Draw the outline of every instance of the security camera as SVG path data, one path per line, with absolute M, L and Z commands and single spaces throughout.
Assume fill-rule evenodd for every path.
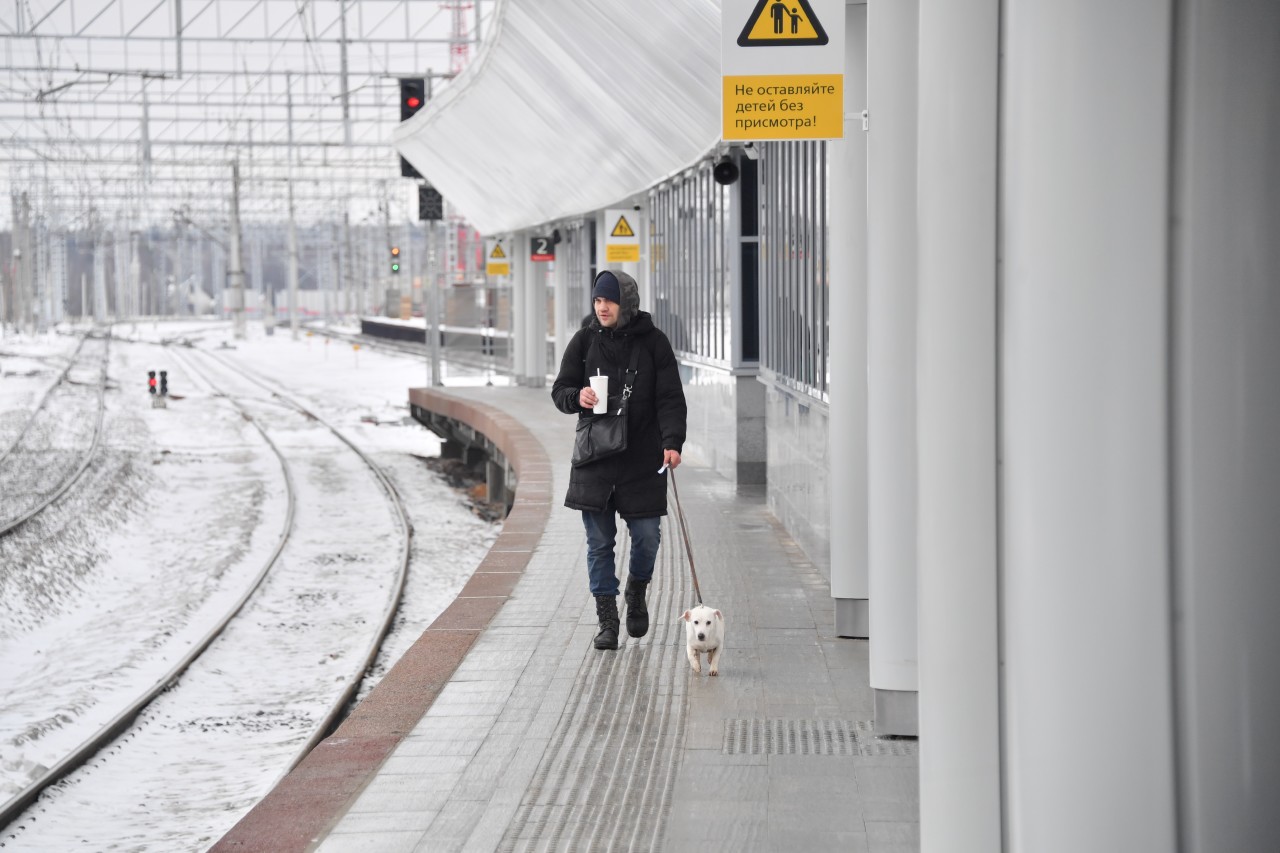
M 757 149 L 751 141 L 744 144 L 743 149 L 744 154 L 751 160 L 758 160 L 759 156 L 759 149 Z

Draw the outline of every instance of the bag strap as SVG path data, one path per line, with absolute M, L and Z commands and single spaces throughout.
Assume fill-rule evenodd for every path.
M 638 374 L 637 368 L 640 344 L 639 340 L 633 337 L 631 343 L 631 355 L 629 365 L 624 374 L 624 385 L 622 395 L 622 408 L 626 402 L 632 394 L 635 378 Z M 595 348 L 599 339 L 597 332 L 591 341 L 591 348 Z
M 630 363 L 626 371 L 622 396 L 623 402 L 623 406 L 632 393 L 635 378 L 638 374 L 637 368 L 640 343 L 633 339 L 632 344 Z

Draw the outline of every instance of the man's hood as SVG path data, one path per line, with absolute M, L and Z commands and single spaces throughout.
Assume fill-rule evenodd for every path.
M 621 297 L 619 305 L 619 318 L 616 329 L 620 331 L 626 329 L 645 312 L 640 312 L 640 304 L 638 284 L 633 277 L 626 273 L 618 270 L 601 270 L 596 277 L 605 272 L 611 273 L 618 280 Z M 593 309 L 583 320 L 582 327 L 588 327 L 601 328 Z M 591 292 L 595 290 L 595 280 L 593 280 Z M 639 331 L 636 329 L 628 331 Z

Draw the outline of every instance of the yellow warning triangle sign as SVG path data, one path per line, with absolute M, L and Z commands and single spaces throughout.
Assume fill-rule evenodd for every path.
M 506 258 L 507 256 L 502 247 L 501 243 L 496 243 L 489 257 L 492 258 Z
M 635 233 L 630 225 L 624 216 L 620 216 L 610 234 L 611 237 L 634 237 Z
M 737 40 L 737 44 L 741 47 L 827 45 L 829 39 L 807 0 L 759 0 Z

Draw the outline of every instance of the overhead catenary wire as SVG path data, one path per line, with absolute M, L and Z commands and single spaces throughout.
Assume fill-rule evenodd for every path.
M 320 151 L 312 181 L 344 181 L 349 172 L 380 165 L 374 178 L 401 179 L 388 133 L 398 122 L 389 80 L 423 74 L 447 80 L 454 73 L 429 71 L 446 64 L 459 39 L 442 20 L 453 7 L 443 0 L 344 0 L 344 4 L 317 4 L 308 0 L 207 0 L 172 27 L 160 20 L 165 5 L 58 0 L 48 12 L 19 3 L 17 16 L 27 24 L 0 35 L 9 61 L 0 80 L 0 102 L 6 107 L 3 125 L 11 142 L 0 178 L 11 190 L 37 184 L 30 170 L 44 161 L 62 164 L 56 180 L 75 175 L 92 187 L 98 177 L 129 179 L 138 184 L 135 193 L 50 199 L 42 214 L 56 230 L 91 206 L 104 210 L 123 210 L 142 225 L 164 225 L 167 206 L 152 195 L 156 182 L 180 182 L 184 179 L 152 171 L 160 160 L 174 160 L 215 180 L 223 176 L 226 161 L 242 149 L 273 174 L 270 183 L 254 184 L 253 193 L 270 203 L 265 218 L 281 218 L 285 161 L 301 151 Z M 396 215 L 412 216 L 413 196 L 407 190 L 392 198 Z M 289 85 L 294 115 L 286 118 L 280 85 Z M 374 204 L 382 194 L 351 193 L 355 205 Z M 484 6 L 493 15 L 493 0 L 476 0 L 477 17 Z M 0 208 L 0 227 L 8 212 Z

